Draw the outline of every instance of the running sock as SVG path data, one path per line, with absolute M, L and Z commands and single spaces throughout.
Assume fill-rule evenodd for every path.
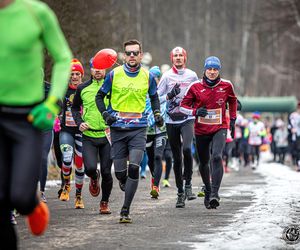
M 82 187 L 83 187 L 84 177 L 84 168 L 83 166 L 79 167 L 78 167 L 75 165 L 76 166 L 75 171 L 75 180 L 76 194 L 81 193 Z

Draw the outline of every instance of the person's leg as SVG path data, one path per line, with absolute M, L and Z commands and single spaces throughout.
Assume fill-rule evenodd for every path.
M 142 160 L 141 165 L 140 177 L 143 179 L 147 178 L 146 177 L 146 168 L 148 164 L 148 157 L 146 152 L 144 152 L 144 155 Z
M 75 134 L 75 142 L 74 146 L 75 150 L 74 160 L 75 166 L 75 179 L 76 195 L 81 195 L 82 191 L 83 184 L 84 180 L 84 170 L 82 154 L 82 135 L 80 134 Z
M 12 139 L 7 132 L 4 125 L 4 119 L 0 118 L 0 174 L 1 172 L 0 179 L 0 232 L 1 230 L 0 236 L 0 240 L 1 244 L 6 245 L 8 249 L 17 249 L 17 237 L 14 225 L 11 224 L 10 219 L 10 213 L 13 208 L 10 202 L 9 194 L 10 180 L 12 160 Z
M 43 132 L 43 136 L 42 153 L 42 163 L 40 175 L 40 184 L 41 198 L 43 202 L 47 202 L 45 195 L 44 195 L 47 177 L 48 171 L 48 156 L 51 146 L 53 138 L 53 131 L 51 130 L 49 131 Z
M 157 187 L 159 187 L 161 177 L 162 173 L 162 158 L 164 150 L 166 143 L 166 134 L 164 133 L 155 136 L 154 147 L 154 185 Z
M 197 135 L 195 136 L 196 142 L 196 147 L 199 158 L 200 163 L 199 166 L 199 171 L 203 182 L 205 186 L 204 192 L 205 190 L 205 196 L 204 203 L 206 207 L 206 208 L 210 208 L 209 203 L 210 196 L 211 192 L 210 169 L 210 144 L 212 139 L 211 136 L 201 135 Z
M 142 128 L 134 131 L 130 131 L 127 136 L 128 140 L 129 160 L 128 173 L 128 177 L 126 182 L 125 191 L 125 197 L 122 209 L 121 214 L 129 214 L 130 207 L 138 186 L 139 176 L 139 169 L 146 146 L 146 128 Z
M 147 136 L 146 147 L 146 152 L 148 160 L 148 164 L 151 175 L 151 181 L 154 177 L 154 157 L 155 139 L 155 135 L 149 135 Z
M 182 164 L 182 152 L 181 148 L 182 146 L 180 134 L 180 129 L 178 126 L 171 124 L 166 124 L 167 132 L 170 145 L 172 151 L 173 159 L 174 159 L 173 166 L 175 176 L 176 186 L 180 194 L 184 193 L 183 185 Z
M 164 157 L 166 165 L 165 173 L 165 177 L 163 181 L 164 183 L 162 184 L 166 187 L 169 187 L 170 185 L 169 181 L 169 177 L 172 167 L 173 163 L 173 159 L 172 152 L 170 146 L 169 141 L 167 138 L 167 143 L 165 147 L 164 153 Z
M 72 171 L 73 158 L 74 154 L 74 143 L 75 139 L 72 134 L 69 133 L 64 131 L 60 131 L 60 136 L 59 141 L 60 139 L 60 145 L 62 156 L 62 171 L 64 179 L 65 184 L 62 192 L 59 198 L 63 201 L 68 201 L 69 199 L 69 193 L 71 188 L 70 185 L 70 179 Z
M 90 177 L 89 190 L 90 194 L 95 197 L 99 195 L 100 191 L 100 186 L 99 181 L 100 173 L 97 169 L 98 157 L 98 150 L 97 139 L 93 138 L 83 135 L 82 140 L 82 152 L 84 167 L 85 174 L 89 177 Z
M 53 144 L 53 148 L 56 160 L 56 163 L 60 170 L 59 169 L 61 181 L 61 187 L 58 192 L 58 198 L 60 198 L 61 193 L 62 193 L 65 182 L 62 170 L 62 153 L 60 147 L 59 136 L 60 132 L 54 132 Z

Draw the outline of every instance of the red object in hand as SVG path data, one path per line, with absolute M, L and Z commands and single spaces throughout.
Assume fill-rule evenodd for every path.
M 116 63 L 117 59 L 117 52 L 112 49 L 107 48 L 99 51 L 98 51 L 94 57 L 93 62 L 93 68 L 101 70 L 110 68 L 111 67 Z

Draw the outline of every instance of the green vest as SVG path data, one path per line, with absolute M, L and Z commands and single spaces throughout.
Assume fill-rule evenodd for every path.
M 146 104 L 146 96 L 148 92 L 149 86 L 149 73 L 146 69 L 142 68 L 141 69 L 136 77 L 131 77 L 127 76 L 122 66 L 120 66 L 114 69 L 114 74 L 112 84 L 111 105 L 113 109 L 120 112 L 124 112 L 141 113 L 145 110 Z

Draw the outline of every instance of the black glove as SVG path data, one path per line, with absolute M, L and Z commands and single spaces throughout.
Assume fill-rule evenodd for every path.
M 177 82 L 174 87 L 172 89 L 167 95 L 169 100 L 170 100 L 179 94 L 181 90 L 180 87 L 180 86 Z
M 235 135 L 235 120 L 237 119 L 230 119 L 230 131 L 232 139 L 234 139 Z
M 106 111 L 105 110 L 102 114 L 103 118 L 108 126 L 111 126 L 117 119 L 116 117 L 111 115 Z
M 164 124 L 164 120 L 159 111 L 155 111 L 154 114 L 155 123 L 158 127 L 162 127 Z
M 207 109 L 204 107 L 200 107 L 202 108 L 198 108 L 196 111 L 195 116 L 199 116 L 204 117 L 208 114 Z

